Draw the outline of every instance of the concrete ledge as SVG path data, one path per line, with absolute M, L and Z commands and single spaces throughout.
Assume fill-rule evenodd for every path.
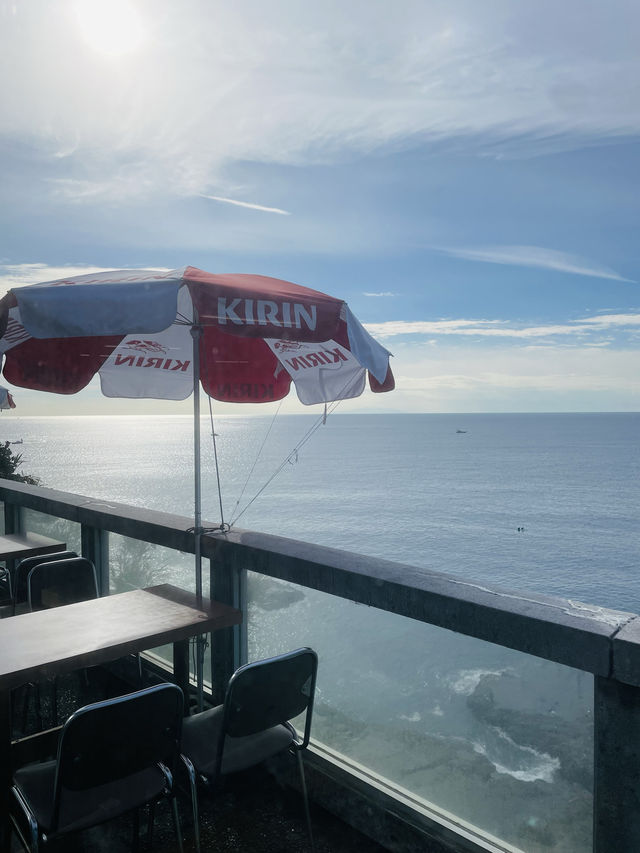
M 17 504 L 25 508 L 83 524 L 189 553 L 194 553 L 194 546 L 193 520 L 187 517 L 132 506 L 42 487 L 35 487 L 16 482 L 0 479 L 0 500 Z
M 244 568 L 424 622 L 603 676 L 611 675 L 611 640 L 635 615 L 549 596 L 515 592 L 466 579 L 352 553 L 260 533 L 233 530 L 226 534 L 204 537 L 203 553 L 210 554 L 217 563 L 236 568 Z
M 622 627 L 612 640 L 612 672 L 611 677 L 626 684 L 634 686 L 640 686 L 640 617 L 635 617 Z

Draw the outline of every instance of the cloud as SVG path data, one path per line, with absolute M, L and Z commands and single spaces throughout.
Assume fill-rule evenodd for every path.
M 595 317 L 581 319 L 578 322 L 586 326 L 591 327 L 611 328 L 622 327 L 640 326 L 640 314 L 630 314 L 609 314 L 599 315 Z
M 296 165 L 345 162 L 355 155 L 446 140 L 494 155 L 498 151 L 528 156 L 543 150 L 559 150 L 638 135 L 640 128 L 635 89 L 628 82 L 640 78 L 640 56 L 626 34 L 636 31 L 640 14 L 636 5 L 620 0 L 586 6 L 582 0 L 565 0 L 554 9 L 552 28 L 536 2 L 482 4 L 468 0 L 426 3 L 404 0 L 390 17 L 387 0 L 297 6 L 286 0 L 249 0 L 242 4 L 215 4 L 202 0 L 180 5 L 167 0 L 139 0 L 136 7 L 147 38 L 117 59 L 92 48 L 69 13 L 69 3 L 34 2 L 8 6 L 0 33 L 0 136 L 13 140 L 28 140 L 37 156 L 57 162 L 57 177 L 90 181 L 100 188 L 121 160 L 131 164 L 131 181 L 141 193 L 160 186 L 175 194 L 198 194 L 214 186 L 218 199 L 227 199 L 225 164 L 238 161 Z M 60 169 L 83 171 L 77 160 L 93 160 L 94 175 L 60 173 Z M 151 178 L 137 183 L 136 174 Z M 118 186 L 126 194 L 127 181 Z
M 4 264 L 0 263 L 0 295 L 4 294 L 9 289 L 47 281 L 54 281 L 61 278 L 83 275 L 94 272 L 101 272 L 110 268 L 82 265 L 52 266 L 42 263 Z
M 396 345 L 393 365 L 396 381 L 395 404 L 407 411 L 473 412 L 513 411 L 636 411 L 640 402 L 640 356 L 637 350 L 627 349 L 614 350 L 588 346 L 572 348 L 558 347 L 539 348 L 525 347 L 514 349 L 496 341 L 491 346 L 479 348 L 473 344 L 440 346 L 437 350 L 414 344 L 404 343 Z
M 380 323 L 368 323 L 364 324 L 369 332 L 376 337 L 392 337 L 408 335 L 428 335 L 439 334 L 443 335 L 472 334 L 493 334 L 492 327 L 497 327 L 500 321 L 480 320 L 450 319 L 448 320 L 422 321 L 388 321 Z
M 96 272 L 105 272 L 113 269 L 113 267 L 105 267 L 86 265 L 75 265 L 53 266 L 41 263 L 5 264 L 0 261 L 0 297 L 11 288 L 52 281 L 59 279 L 84 275 Z M 167 271 L 167 268 L 155 267 L 159 271 Z
M 472 319 L 452 319 L 428 321 L 389 321 L 381 323 L 366 323 L 366 328 L 375 337 L 380 338 L 441 335 L 450 336 L 496 338 L 508 338 L 525 340 L 567 337 L 580 339 L 605 332 L 627 331 L 632 333 L 640 328 L 640 313 L 599 315 L 562 323 L 552 323 L 528 326 L 500 320 Z
M 291 212 L 275 207 L 269 207 L 254 203 L 246 202 L 241 201 L 219 196 L 202 194 L 201 197 L 207 199 L 228 204 L 259 211 L 264 212 L 290 216 Z
M 538 268 L 591 277 L 627 282 L 633 282 L 611 270 L 574 255 L 568 253 L 542 247 L 513 245 L 511 246 L 492 246 L 472 248 L 437 248 L 436 251 L 454 257 L 477 262 Z
M 382 297 L 393 297 L 397 295 L 393 292 L 388 291 L 378 292 L 366 292 L 366 291 L 362 294 L 367 297 L 377 298 Z

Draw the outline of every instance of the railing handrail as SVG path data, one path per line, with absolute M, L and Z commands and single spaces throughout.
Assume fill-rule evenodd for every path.
M 233 529 L 228 533 L 203 536 L 202 554 L 219 565 L 241 567 L 360 603 L 573 667 L 597 675 L 640 687 L 640 618 L 634 614 L 583 604 L 568 599 L 531 593 L 522 593 L 404 564 L 258 532 Z M 12 504 L 184 552 L 194 553 L 193 520 L 187 517 L 0 479 L 0 499 Z

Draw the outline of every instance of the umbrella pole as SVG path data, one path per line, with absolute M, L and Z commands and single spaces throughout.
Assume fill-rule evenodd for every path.
M 195 581 L 198 606 L 202 606 L 202 569 L 201 546 L 202 525 L 201 500 L 200 405 L 200 356 L 199 345 L 202 334 L 202 327 L 196 324 L 190 328 L 193 341 L 193 411 L 194 433 L 194 521 L 195 553 Z M 198 711 L 203 710 L 203 669 L 205 645 L 204 636 L 198 635 L 196 639 L 196 674 Z

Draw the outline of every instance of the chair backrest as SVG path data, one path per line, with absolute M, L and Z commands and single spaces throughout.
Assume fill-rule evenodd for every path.
M 236 670 L 227 687 L 224 703 L 223 730 L 225 734 L 235 738 L 250 735 L 289 721 L 306 711 L 305 729 L 300 747 L 307 747 L 310 734 L 318 661 L 316 651 L 306 647 L 271 658 L 247 664 Z
M 172 772 L 178 757 L 183 713 L 183 693 L 176 684 L 163 683 L 128 694 L 89 705 L 77 710 L 66 722 L 59 737 L 54 793 L 54 831 L 61 811 L 64 806 L 65 791 L 75 792 L 87 790 L 106 784 L 121 781 L 125 785 L 129 777 L 162 763 Z
M 13 582 L 14 602 L 19 603 L 24 602 L 28 600 L 27 587 L 27 581 L 28 575 L 32 568 L 44 562 L 56 561 L 79 556 L 76 552 L 71 550 L 66 550 L 49 554 L 30 557 L 24 559 L 20 561 L 16 568 Z
M 95 567 L 91 561 L 81 556 L 40 563 L 31 569 L 27 578 L 27 590 L 30 610 L 41 610 L 92 599 L 99 597 Z

